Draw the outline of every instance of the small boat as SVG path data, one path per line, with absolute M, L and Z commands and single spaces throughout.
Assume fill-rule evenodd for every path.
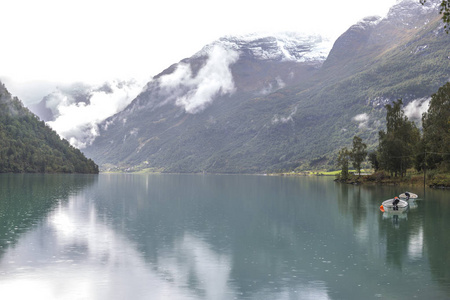
M 400 193 L 399 198 L 404 199 L 414 199 L 418 198 L 418 195 L 414 193 L 410 192 L 406 192 L 401 194 Z
M 384 212 L 403 212 L 407 210 L 409 206 L 408 202 L 400 199 L 398 204 L 396 205 L 397 209 L 395 209 L 395 207 L 393 203 L 394 199 L 387 199 L 389 200 L 385 200 L 380 207 L 380 210 Z

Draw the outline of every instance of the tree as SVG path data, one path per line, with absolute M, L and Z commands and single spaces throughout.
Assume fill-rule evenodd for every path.
M 376 151 L 373 151 L 368 154 L 368 158 L 371 164 L 372 168 L 376 171 L 380 170 L 379 169 L 379 163 Z
M 362 163 L 365 159 L 367 155 L 367 150 L 366 152 L 367 145 L 364 143 L 362 143 L 362 139 L 357 136 L 354 136 L 353 141 L 353 145 L 350 156 L 351 161 L 353 166 L 356 170 L 359 175 L 361 171 L 361 165 Z
M 382 129 L 379 133 L 379 145 L 378 150 L 380 167 L 385 170 L 396 176 L 398 175 L 403 176 L 408 168 L 413 164 L 416 146 L 419 142 L 420 138 L 420 133 L 414 123 L 408 120 L 402 109 L 402 101 L 400 98 L 391 105 L 389 104 L 385 106 L 387 110 L 386 119 L 386 133 Z
M 447 32 L 447 35 L 450 31 L 450 1 L 448 0 L 442 0 L 441 4 L 440 5 L 440 14 L 442 14 L 442 20 L 444 24 L 445 31 Z M 423 5 L 428 1 L 426 0 L 420 0 L 420 3 Z
M 450 90 L 450 82 L 439 88 L 438 92 L 432 95 L 428 111 L 422 116 L 423 130 L 423 137 L 424 151 L 427 153 L 425 162 L 428 168 L 435 168 L 441 166 L 450 169 Z
M 349 164 L 351 152 L 345 147 L 339 151 L 337 160 L 338 166 L 341 170 L 340 179 L 345 180 L 347 180 L 349 177 Z

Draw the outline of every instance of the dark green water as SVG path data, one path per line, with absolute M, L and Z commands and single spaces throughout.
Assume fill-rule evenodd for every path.
M 103 175 L 95 176 L 73 175 L 4 175 L 0 176 L 0 299 L 277 299 L 450 299 L 450 191 L 407 189 L 420 195 L 408 212 L 398 216 L 386 215 L 380 212 L 379 207 L 382 201 L 404 192 L 406 188 L 381 186 L 356 186 L 336 184 L 331 178 L 197 175 Z

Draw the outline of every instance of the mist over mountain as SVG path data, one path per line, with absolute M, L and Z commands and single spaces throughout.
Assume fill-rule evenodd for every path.
M 39 103 L 30 106 L 30 109 L 43 120 L 62 137 L 68 140 L 73 145 L 81 149 L 92 142 L 98 134 L 98 124 L 118 112 L 122 110 L 135 98 L 142 89 L 142 85 L 135 80 L 123 81 L 116 80 L 103 83 L 95 86 L 84 83 L 76 83 L 65 85 L 61 85 L 52 92 L 43 98 Z
M 67 141 L 60 138 L 57 133 L 50 128 L 42 121 L 27 109 L 18 98 L 12 96 L 1 81 L 0 83 L 0 173 L 98 173 L 98 167 L 92 160 L 88 159 L 82 154 L 80 150 L 70 145 Z
M 361 136 L 370 146 L 376 143 L 379 130 L 384 128 L 384 105 L 402 97 L 407 115 L 420 121 L 421 112 L 426 111 L 428 98 L 450 78 L 450 37 L 444 33 L 435 1 L 427 1 L 425 7 L 414 1 L 403 1 L 392 7 L 386 18 L 369 17 L 351 27 L 337 39 L 332 47 L 318 36 L 302 36 L 293 34 L 267 36 L 225 37 L 205 47 L 195 55 L 171 66 L 153 78 L 127 107 L 99 124 L 97 138 L 83 150 L 104 168 L 135 169 L 151 168 L 168 172 L 260 172 L 333 166 L 336 150 L 349 145 L 354 134 Z
M 163 137 L 182 153 L 187 148 L 174 145 L 185 135 L 188 140 L 184 141 L 195 147 L 214 152 L 221 150 L 217 147 L 224 142 L 220 135 L 230 130 L 229 126 L 243 126 L 242 120 L 227 119 L 231 116 L 236 115 L 241 105 L 252 99 L 263 97 L 277 90 L 301 83 L 318 71 L 324 60 L 329 49 L 323 40 L 319 36 L 309 37 L 292 34 L 284 34 L 280 36 L 260 36 L 226 37 L 205 47 L 192 57 L 171 66 L 155 77 L 126 109 L 105 121 L 100 130 L 100 136 L 86 150 L 97 148 L 98 143 L 106 146 L 119 156 L 124 155 L 128 156 L 127 151 L 121 147 L 135 147 L 139 153 L 150 153 L 159 145 L 151 141 L 161 140 L 160 133 L 167 130 L 171 132 Z M 214 137 L 221 139 L 220 143 L 212 142 L 216 145 L 208 150 L 197 140 L 205 137 L 187 137 L 185 129 L 194 134 L 207 135 L 211 137 L 208 132 L 203 132 L 206 127 L 222 133 Z M 127 142 L 119 145 L 104 139 L 110 133 Z M 138 138 L 145 134 L 158 135 L 142 139 Z M 227 138 L 234 138 L 231 133 Z M 198 121 L 203 124 L 198 127 Z M 284 120 L 281 115 L 280 120 Z

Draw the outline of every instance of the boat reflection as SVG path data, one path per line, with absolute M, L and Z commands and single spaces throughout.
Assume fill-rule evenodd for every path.
M 401 222 L 406 221 L 407 221 L 408 217 L 407 211 L 391 211 L 387 212 L 383 212 L 382 216 L 383 220 L 392 220 L 392 224 L 393 224 L 395 228 L 399 228 Z
M 417 201 L 414 199 L 409 199 L 408 201 L 409 205 L 409 209 L 417 209 L 418 207 Z

